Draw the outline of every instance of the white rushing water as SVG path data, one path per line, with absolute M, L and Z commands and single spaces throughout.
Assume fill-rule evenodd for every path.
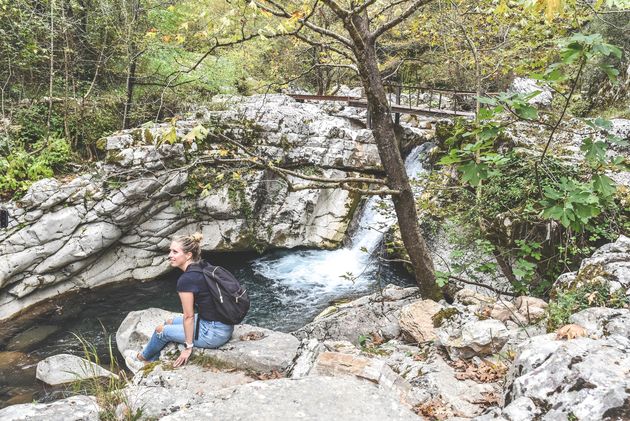
M 293 304 L 300 303 L 308 307 L 315 302 L 340 296 L 349 291 L 363 291 L 373 282 L 377 264 L 371 255 L 381 243 L 384 233 L 395 223 L 396 219 L 391 198 L 383 199 L 377 196 L 371 196 L 365 206 L 356 231 L 351 238 L 351 245 L 335 250 L 308 250 L 292 251 L 281 256 L 271 255 L 260 258 L 252 262 L 252 269 L 256 274 L 272 281 L 279 293 L 279 299 Z M 431 145 L 425 144 L 414 149 L 406 159 L 405 164 L 409 178 L 417 178 L 423 171 L 420 157 Z

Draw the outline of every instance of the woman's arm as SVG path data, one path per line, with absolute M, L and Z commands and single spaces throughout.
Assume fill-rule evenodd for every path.
M 178 292 L 183 310 L 183 324 L 185 336 L 185 341 L 188 345 L 193 343 L 194 329 L 194 294 L 191 292 Z M 192 348 L 188 348 L 183 350 L 174 364 L 174 368 L 186 363 L 192 353 Z

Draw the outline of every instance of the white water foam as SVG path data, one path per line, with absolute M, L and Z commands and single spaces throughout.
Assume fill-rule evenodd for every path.
M 256 274 L 274 281 L 281 290 L 292 293 L 279 299 L 306 304 L 317 297 L 342 295 L 347 291 L 362 291 L 374 280 L 373 276 L 377 266 L 371 256 L 381 242 L 384 234 L 396 221 L 395 212 L 390 198 L 384 199 L 374 196 L 368 199 L 356 231 L 351 238 L 351 246 L 330 251 L 324 250 L 304 250 L 291 252 L 280 257 L 270 255 L 252 261 L 252 268 Z M 426 144 L 415 148 L 404 161 L 409 178 L 416 178 L 424 172 L 419 156 L 424 153 L 430 145 Z

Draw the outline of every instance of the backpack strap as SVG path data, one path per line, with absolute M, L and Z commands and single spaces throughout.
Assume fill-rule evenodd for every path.
M 202 260 L 200 263 L 194 263 L 190 264 L 186 271 L 201 273 L 203 274 L 203 269 L 201 265 Z M 194 341 L 198 340 L 200 322 L 201 318 L 198 309 L 197 311 L 197 320 L 194 327 Z M 196 302 L 194 306 L 197 306 Z

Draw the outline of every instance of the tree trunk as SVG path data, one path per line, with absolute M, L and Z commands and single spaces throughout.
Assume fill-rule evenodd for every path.
M 400 192 L 392 197 L 403 242 L 409 256 L 415 275 L 416 281 L 421 290 L 423 297 L 437 300 L 441 298 L 441 291 L 436 283 L 433 262 L 423 237 L 419 223 L 415 204 L 415 200 L 396 137 L 387 97 L 379 70 L 374 42 L 369 37 L 368 20 L 364 17 L 355 15 L 345 25 L 353 40 L 360 76 L 364 87 L 371 112 L 372 124 L 372 130 L 377 146 L 382 164 L 386 174 L 389 187 Z
M 124 107 L 122 129 L 128 129 L 130 124 L 130 116 L 133 98 L 133 91 L 135 83 L 135 78 L 137 62 L 137 54 L 132 47 L 131 61 L 128 68 L 126 83 L 126 97 Z

